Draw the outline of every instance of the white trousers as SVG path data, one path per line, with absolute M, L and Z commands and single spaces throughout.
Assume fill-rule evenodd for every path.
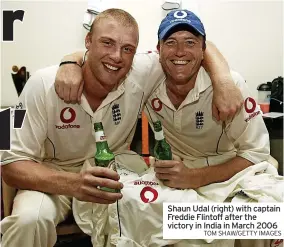
M 27 247 L 54 247 L 57 238 L 56 229 L 57 224 L 65 220 L 68 215 L 71 211 L 71 199 L 70 197 L 46 194 L 38 191 L 19 190 L 15 198 L 14 198 L 12 214 L 1 221 L 2 247 L 18 247 L 22 246 Z

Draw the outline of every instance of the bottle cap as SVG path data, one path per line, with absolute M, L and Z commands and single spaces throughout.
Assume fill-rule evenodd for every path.
M 160 121 L 157 121 L 153 123 L 154 129 L 156 131 L 161 131 L 162 129 L 162 125 Z
M 94 127 L 95 131 L 99 130 L 103 130 L 103 127 L 102 122 L 96 122 L 95 124 L 94 122 Z

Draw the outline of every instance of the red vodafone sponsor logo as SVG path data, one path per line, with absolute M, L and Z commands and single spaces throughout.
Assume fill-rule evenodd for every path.
M 70 123 L 74 121 L 76 117 L 76 113 L 73 109 L 69 107 L 65 107 L 64 110 L 63 108 L 60 114 L 60 119 L 62 122 L 67 124 Z
M 145 203 L 150 203 L 155 201 L 158 197 L 158 191 L 151 187 L 147 186 L 143 188 L 140 193 L 141 200 Z
M 66 107 L 62 109 L 60 113 L 60 119 L 62 123 L 65 123 L 62 125 L 56 125 L 54 126 L 58 129 L 78 128 L 80 128 L 80 125 L 73 124 L 75 125 L 69 124 L 72 123 L 76 118 L 76 114 L 75 110 L 70 107 Z
M 244 105 L 246 112 L 250 114 L 250 113 L 254 112 L 254 111 L 256 108 L 256 103 L 254 99 L 250 97 L 246 98 L 246 99 L 244 103 Z
M 245 119 L 246 122 L 250 121 L 253 118 L 260 114 L 260 111 L 256 111 L 255 113 L 255 110 L 257 105 L 255 100 L 253 98 L 249 97 L 245 99 L 244 104 L 245 111 L 249 114 L 250 114 L 248 118 Z
M 162 109 L 162 103 L 159 98 L 154 98 L 153 100 L 152 98 L 151 104 L 153 109 L 158 112 L 159 111 Z

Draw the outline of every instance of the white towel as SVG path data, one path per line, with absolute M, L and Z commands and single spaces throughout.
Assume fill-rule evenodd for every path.
M 88 6 L 86 11 L 84 15 L 83 24 L 84 28 L 85 28 L 88 30 L 90 30 L 90 28 L 97 15 L 103 11 L 109 8 L 117 8 L 119 7 L 117 1 L 118 0 L 88 0 Z
M 103 5 L 102 0 L 88 0 L 88 6 L 86 11 L 84 15 L 83 22 L 83 27 L 88 30 L 90 30 L 92 24 L 95 18 L 100 12 L 104 10 L 104 9 Z
M 86 11 L 84 15 L 83 23 L 83 27 L 88 30 L 90 30 L 92 24 L 97 14 L 91 13 L 87 11 Z
M 166 10 L 170 10 L 177 9 L 180 7 L 181 1 L 182 0 L 164 0 L 164 3 L 162 5 L 162 9 Z

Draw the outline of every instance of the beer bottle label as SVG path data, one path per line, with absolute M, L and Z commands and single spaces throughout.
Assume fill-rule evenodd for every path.
M 164 139 L 163 129 L 162 131 L 156 132 L 154 132 L 155 140 L 159 140 L 157 141 L 162 140 Z
M 95 131 L 95 136 L 96 142 L 102 142 L 106 141 L 106 136 L 105 136 L 103 131 L 97 131 L 96 133 Z

